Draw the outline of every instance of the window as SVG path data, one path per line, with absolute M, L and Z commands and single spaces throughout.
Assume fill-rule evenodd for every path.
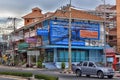
M 109 40 L 113 40 L 113 36 L 109 36 Z
M 93 67 L 95 65 L 91 62 L 89 62 L 89 67 Z
M 58 56 L 57 54 L 58 58 L 58 61 L 63 62 L 68 62 L 68 53 L 67 49 L 61 50 L 63 49 L 59 49 L 58 52 Z
M 87 62 L 85 62 L 84 61 L 83 66 L 87 66 Z
M 29 22 L 29 20 L 26 21 Z

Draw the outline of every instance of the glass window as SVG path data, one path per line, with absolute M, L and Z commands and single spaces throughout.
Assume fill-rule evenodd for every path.
M 76 58 L 75 60 L 76 56 L 76 52 L 74 51 L 72 51 L 72 57 L 71 55 L 72 59 L 72 62 L 76 62 Z
M 89 62 L 89 67 L 93 67 L 95 65 L 91 62 Z
M 84 61 L 83 66 L 87 66 L 87 62 L 85 62 Z
M 58 63 L 59 61 L 62 62 L 68 62 L 68 51 L 67 50 L 59 49 L 58 52 Z
M 45 62 L 53 62 L 54 55 L 53 52 L 49 51 L 51 52 L 47 51 L 46 50 L 45 57 Z
M 76 62 L 82 61 L 81 60 L 81 55 L 80 51 L 76 51 Z

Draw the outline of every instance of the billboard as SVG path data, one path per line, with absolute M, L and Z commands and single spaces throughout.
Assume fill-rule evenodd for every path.
M 96 31 L 84 30 L 80 30 L 80 37 L 83 38 L 94 38 L 95 39 L 96 38 L 97 40 L 98 36 L 98 32 Z
M 37 33 L 38 36 L 48 36 L 48 30 L 46 29 L 37 29 L 36 33 Z
M 80 23 L 80 21 L 78 22 L 76 21 L 75 23 L 75 21 L 71 23 L 71 43 L 72 45 L 81 46 L 85 46 L 85 40 L 99 40 L 100 33 L 100 29 L 98 28 L 100 28 L 100 24 L 99 23 L 95 23 L 94 21 L 94 23 L 90 23 L 81 21 Z M 69 34 L 67 33 L 69 32 L 68 29 L 69 31 L 68 25 L 69 27 L 68 23 L 69 23 L 68 21 L 52 20 L 50 22 L 50 43 L 52 44 L 67 45 L 68 45 Z

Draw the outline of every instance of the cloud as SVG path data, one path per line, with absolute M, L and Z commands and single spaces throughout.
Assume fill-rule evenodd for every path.
M 25 15 L 31 12 L 31 9 L 35 7 L 38 7 L 42 9 L 43 13 L 52 11 L 52 12 L 61 7 L 66 5 L 67 3 L 68 5 L 70 0 L 4 0 L 0 0 L 0 27 L 3 27 L 5 23 L 6 25 L 8 21 L 7 20 L 8 17 L 15 17 L 20 18 Z M 103 4 L 102 0 L 71 0 L 72 1 L 72 5 L 76 7 L 77 8 L 87 10 L 92 9 L 96 9 L 94 8 L 100 4 Z M 115 0 L 106 0 L 106 4 L 115 4 Z M 21 27 L 23 25 L 23 21 L 19 21 L 19 24 L 15 24 L 19 27 Z
M 54 11 L 64 5 L 69 4 L 69 0 L 0 0 L 0 8 L 1 14 L 0 12 L 0 17 L 14 17 L 18 16 L 16 17 L 21 17 L 30 12 L 31 10 L 31 8 L 36 7 L 36 6 L 41 8 L 43 11 L 43 12 Z M 98 5 L 102 3 L 102 1 L 100 0 L 72 0 L 72 5 L 79 8 L 89 9 L 93 9 Z M 115 4 L 115 0 L 106 0 L 107 3 Z

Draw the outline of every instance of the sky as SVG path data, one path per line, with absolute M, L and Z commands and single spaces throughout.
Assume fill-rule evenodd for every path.
M 30 12 L 31 12 L 31 9 L 35 7 L 38 7 L 42 9 L 43 13 L 50 11 L 52 12 L 64 5 L 69 4 L 69 1 L 71 0 L 0 0 L 0 17 L 21 17 L 25 15 Z M 72 5 L 76 7 L 76 8 L 80 8 L 81 10 L 81 8 L 86 10 L 88 9 L 90 9 L 88 10 L 93 9 L 100 4 L 104 3 L 103 2 L 102 0 L 72 0 Z M 113 4 L 113 5 L 117 3 L 115 1 L 117 0 L 106 0 L 106 4 Z
M 13 17 L 11 18 L 15 17 L 20 18 L 27 14 L 31 12 L 31 9 L 35 7 L 39 7 L 42 11 L 42 13 L 51 12 L 53 12 L 58 9 L 62 7 L 62 6 L 66 6 L 66 4 L 69 4 L 70 0 L 4 0 L 0 0 L 0 28 L 2 25 L 6 25 L 7 23 L 8 26 L 7 18 L 9 17 Z M 73 6 L 79 9 L 88 10 L 94 10 L 96 6 L 99 6 L 97 5 L 103 4 L 103 0 L 71 0 L 73 2 L 71 3 L 72 5 Z M 116 4 L 116 0 L 105 0 L 107 5 L 108 4 L 114 5 Z M 23 25 L 23 21 L 20 22 L 19 20 L 20 24 L 19 26 L 22 26 Z M 6 24 L 4 24 L 5 22 Z

